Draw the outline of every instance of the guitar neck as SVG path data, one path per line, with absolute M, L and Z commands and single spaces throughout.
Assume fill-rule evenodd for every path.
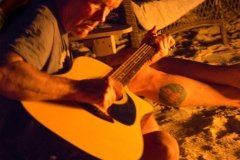
M 139 49 L 133 53 L 133 55 L 126 61 L 114 72 L 109 76 L 115 80 L 116 80 L 124 85 L 127 85 L 128 83 L 138 71 L 149 59 L 151 59 L 155 52 L 155 48 L 152 46 L 146 43 L 142 44 Z

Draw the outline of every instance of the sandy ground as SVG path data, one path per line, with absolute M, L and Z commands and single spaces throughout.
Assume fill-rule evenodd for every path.
M 181 160 L 240 160 L 240 108 L 237 108 L 228 106 L 208 107 L 204 106 L 179 108 L 175 108 L 167 106 L 161 106 L 157 104 L 154 104 L 156 111 L 156 115 L 160 128 L 168 131 L 178 140 L 180 147 Z M 178 43 L 177 50 L 174 54 L 176 57 L 194 60 L 215 65 L 228 65 L 240 62 L 240 19 L 239 17 L 229 22 L 229 23 L 226 27 L 228 32 L 229 40 L 229 45 L 226 46 L 221 43 L 221 37 L 218 26 L 213 26 L 196 29 L 181 33 L 175 37 Z
M 162 106 L 151 102 L 155 108 L 156 118 L 159 124 L 160 129 L 168 131 L 178 140 L 180 147 L 180 160 L 240 160 L 240 108 L 228 106 L 207 107 L 203 106 L 194 107 L 190 106 L 182 108 L 176 108 L 169 106 Z M 183 32 L 182 32 L 175 36 L 177 50 L 173 53 L 175 57 L 193 60 L 214 65 L 229 65 L 237 63 L 240 63 L 240 17 L 233 17 L 231 18 L 226 26 L 228 34 L 229 41 L 228 45 L 223 45 L 221 39 L 220 28 L 217 26 L 213 26 L 197 28 Z M 114 65 L 114 61 L 110 61 L 102 59 L 105 63 Z M 121 56 L 117 58 L 117 63 L 121 60 Z M 117 56 L 121 53 L 112 56 Z

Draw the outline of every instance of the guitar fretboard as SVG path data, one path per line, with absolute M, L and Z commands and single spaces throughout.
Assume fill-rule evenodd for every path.
M 128 83 L 142 66 L 153 56 L 155 52 L 155 48 L 152 46 L 146 43 L 144 43 L 138 50 L 134 52 L 132 56 L 126 61 L 114 72 L 112 74 L 110 77 L 116 80 L 124 85 L 127 85 Z

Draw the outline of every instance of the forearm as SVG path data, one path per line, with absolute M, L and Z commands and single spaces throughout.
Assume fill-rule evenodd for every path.
M 71 95 L 73 91 L 73 87 L 75 82 L 66 78 L 48 75 L 32 68 L 31 66 L 23 61 L 17 61 L 4 66 L 0 67 L 0 94 L 7 97 L 12 99 L 23 100 L 64 100 L 71 99 Z

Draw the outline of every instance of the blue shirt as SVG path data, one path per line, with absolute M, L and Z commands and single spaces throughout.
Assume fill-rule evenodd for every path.
M 30 3 L 22 13 L 16 16 L 16 17 L 5 29 L 0 36 L 0 54 L 7 53 L 10 49 L 10 51 L 14 51 L 24 58 L 24 60 L 35 68 L 42 71 L 52 74 L 57 72 L 64 67 L 63 63 L 65 59 L 65 57 L 70 55 L 68 45 L 68 38 L 66 33 L 61 25 L 54 2 L 48 1 L 40 1 L 32 0 Z

